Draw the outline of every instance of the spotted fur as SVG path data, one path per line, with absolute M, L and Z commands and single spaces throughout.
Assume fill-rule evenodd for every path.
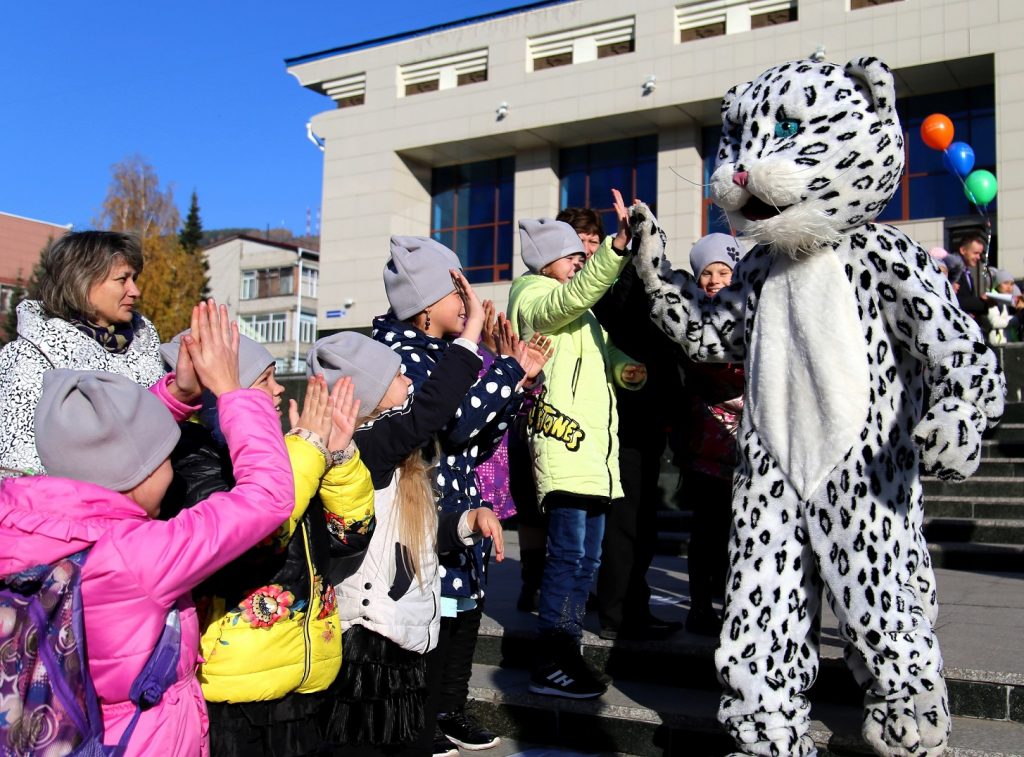
M 650 297 L 653 321 L 697 360 L 748 362 L 761 293 L 783 255 L 836 255 L 853 298 L 867 352 L 868 407 L 859 436 L 812 493 L 802 497 L 746 412 L 738 432 L 740 458 L 735 476 L 726 615 L 716 661 L 724 688 L 719 717 L 745 755 L 813 755 L 806 691 L 817 675 L 821 591 L 837 616 L 849 666 L 865 692 L 864 738 L 878 754 L 930 757 L 944 752 L 950 724 L 940 651 L 933 627 L 938 610 L 935 580 L 922 530 L 923 506 L 919 467 L 950 480 L 961 480 L 977 469 L 982 431 L 1002 414 L 1006 384 L 976 324 L 959 309 L 948 283 L 920 246 L 895 227 L 872 223 L 893 192 L 902 168 L 901 130 L 893 105 L 892 77 L 884 63 L 868 57 L 843 66 L 802 61 L 772 68 L 753 82 L 732 89 L 723 102 L 723 140 L 712 193 L 741 230 L 761 242 L 735 266 L 732 284 L 713 299 L 705 298 L 690 273 L 672 270 L 664 255 L 666 235 L 645 205 L 632 209 L 632 226 L 638 253 L 635 263 Z M 783 212 L 752 222 L 741 212 L 752 197 Z M 776 136 L 775 123 L 797 121 L 796 132 Z M 801 412 L 820 413 L 816 397 L 807 397 Z M 744 171 L 745 187 L 731 180 Z

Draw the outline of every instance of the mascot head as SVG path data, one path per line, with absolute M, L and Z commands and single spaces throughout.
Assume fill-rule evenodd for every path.
M 754 81 L 735 86 L 726 93 L 722 105 L 723 128 L 716 171 L 712 174 L 710 193 L 714 203 L 725 210 L 736 232 L 795 257 L 833 242 L 853 228 L 874 220 L 895 193 L 904 165 L 903 133 L 895 108 L 894 76 L 884 62 L 866 56 L 842 66 L 808 60 L 791 62 L 768 69 Z

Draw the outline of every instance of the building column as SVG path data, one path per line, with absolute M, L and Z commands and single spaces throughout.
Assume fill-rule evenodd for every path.
M 659 131 L 657 171 L 658 196 L 656 214 L 670 241 L 668 252 L 674 267 L 689 269 L 688 258 L 690 247 L 702 235 L 702 179 L 701 130 L 698 124 L 693 123 L 664 128 Z

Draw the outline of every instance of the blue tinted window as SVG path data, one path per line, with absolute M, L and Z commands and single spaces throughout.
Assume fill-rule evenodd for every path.
M 718 233 L 733 234 L 728 219 L 724 211 L 713 204 L 711 200 L 709 191 L 711 176 L 716 168 L 718 148 L 721 134 L 721 126 L 716 125 L 702 128 L 702 162 L 703 166 L 702 177 L 703 188 L 702 192 L 703 218 L 703 234 Z
M 657 134 L 563 149 L 559 153 L 560 182 L 560 207 L 578 207 L 593 208 L 601 213 L 606 233 L 615 230 L 616 221 L 612 205 L 611 188 L 619 189 L 628 205 L 635 197 L 644 200 L 656 211 L 657 187 Z
M 470 283 L 483 283 L 511 279 L 514 191 L 514 157 L 433 169 L 432 177 L 431 236 L 457 253 Z

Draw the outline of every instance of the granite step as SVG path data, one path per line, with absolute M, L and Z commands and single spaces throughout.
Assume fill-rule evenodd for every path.
M 929 542 L 928 547 L 933 567 L 962 571 L 976 571 L 998 573 L 1024 573 L 1024 545 L 1016 543 L 1011 544 L 960 542 Z
M 994 497 L 1003 497 L 1016 499 L 1024 506 L 1024 477 L 1016 478 L 1012 475 L 1004 476 L 989 475 L 987 471 L 980 472 L 963 482 L 951 482 L 926 476 L 922 480 L 924 493 L 926 501 L 933 495 L 947 496 Z
M 531 742 L 570 747 L 575 750 L 637 755 L 679 755 L 711 757 L 730 753 L 732 744 L 716 721 L 718 692 L 638 682 L 616 681 L 606 694 L 598 699 L 581 701 L 535 695 L 528 691 L 528 671 L 475 663 L 469 691 L 474 713 L 484 724 L 502 736 Z M 947 757 L 1019 757 L 1024 740 L 1024 724 L 955 717 Z M 860 737 L 860 706 L 813 705 L 811 733 L 822 757 L 842 757 L 872 754 Z
M 988 459 L 982 458 L 976 475 L 996 477 L 1014 477 L 1020 479 L 1024 479 L 1024 458 L 1002 458 Z

